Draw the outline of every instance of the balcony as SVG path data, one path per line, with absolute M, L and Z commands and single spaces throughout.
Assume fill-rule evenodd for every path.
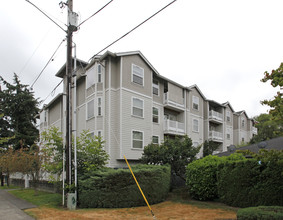
M 217 123 L 222 123 L 223 121 L 223 114 L 215 111 L 214 110 L 210 110 L 212 111 L 209 111 L 209 120 L 214 122 Z
M 223 133 L 215 131 L 209 131 L 209 139 L 216 142 L 223 142 Z
M 166 134 L 183 135 L 185 134 L 185 124 L 180 122 L 167 119 L 165 119 L 164 122 L 164 133 Z
M 181 103 L 179 103 L 175 101 L 173 101 L 175 96 L 171 95 L 172 96 L 170 99 L 170 95 L 168 91 L 167 93 L 164 93 L 164 101 L 163 99 L 164 106 L 170 109 L 180 112 L 185 110 L 184 98 L 179 98 L 181 101 Z

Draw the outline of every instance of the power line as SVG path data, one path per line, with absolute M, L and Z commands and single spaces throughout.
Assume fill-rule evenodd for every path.
M 101 8 L 96 12 L 88 18 L 82 22 L 77 26 L 79 29 L 79 25 L 80 26 L 88 20 L 97 14 L 112 2 L 114 0 L 112 0 L 110 1 Z
M 123 38 L 129 34 L 142 25 L 152 18 L 159 13 L 172 4 L 178 0 L 174 0 L 168 4 L 155 13 L 145 20 L 136 26 L 128 32 L 125 34 L 121 36 L 121 37 L 114 41 L 110 44 L 91 57 L 89 60 L 91 60 L 92 59 L 103 51 L 105 50 Z
M 65 30 L 58 24 L 52 19 L 43 11 L 34 4 L 28 0 L 24 0 L 34 6 L 36 8 L 49 19 L 62 30 L 66 33 L 66 30 Z
M 47 96 L 47 97 L 41 102 L 44 103 L 50 95 L 54 92 L 55 92 L 55 91 L 63 81 L 63 79 L 59 82 L 61 83 L 58 83 L 55 87 Z
M 31 85 L 30 88 L 33 88 L 33 86 L 37 81 L 43 72 L 51 61 L 53 61 L 53 58 L 56 53 L 62 44 L 65 40 L 64 38 L 56 49 L 54 53 L 53 53 L 51 57 L 48 61 L 44 67 L 38 75 L 34 81 Z

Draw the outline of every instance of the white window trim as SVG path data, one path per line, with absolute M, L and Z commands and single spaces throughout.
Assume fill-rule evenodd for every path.
M 98 62 L 97 69 L 97 83 L 103 83 L 103 77 L 102 79 L 103 70 L 103 66 L 99 63 Z M 99 65 L 100 67 L 101 72 L 99 72 Z M 101 79 L 99 82 L 99 76 L 100 74 L 100 79 Z
M 131 82 L 136 84 L 137 85 L 144 86 L 144 69 L 141 67 L 137 65 L 133 64 L 132 63 L 131 76 Z M 135 66 L 142 69 L 142 81 L 142 85 L 133 81 L 134 70 L 133 72 L 134 65 Z M 140 77 L 141 77 L 141 76 L 137 76 Z
M 131 133 L 131 149 L 134 150 L 143 150 L 144 148 L 144 132 L 139 130 L 132 130 Z M 142 133 L 142 148 L 134 148 L 133 145 L 133 139 L 134 141 L 133 136 L 133 132 L 138 132 Z
M 194 96 L 193 94 L 192 99 L 192 109 L 197 110 L 195 111 L 199 111 L 200 101 L 198 96 Z M 198 109 L 194 108 L 194 104 L 197 104 L 198 108 L 196 108 Z M 195 100 L 198 100 L 196 103 Z
M 231 111 L 227 110 L 226 115 L 226 120 L 229 122 L 231 122 Z M 229 116 L 229 121 L 228 119 Z
M 197 119 L 193 118 L 192 121 L 192 131 L 198 133 L 199 133 L 199 125 L 200 127 L 199 123 L 199 119 Z M 195 119 L 198 123 L 198 130 L 196 130 L 198 131 L 194 130 L 194 121 Z
M 156 124 L 159 124 L 160 122 L 160 115 L 159 117 L 160 113 L 159 115 L 160 109 L 158 107 L 154 106 L 152 108 L 152 122 Z M 153 116 L 154 116 L 153 112 L 153 108 L 156 108 L 158 111 L 157 118 L 158 116 L 158 122 L 153 122 Z
M 137 97 L 132 97 L 131 110 L 131 112 L 133 117 L 144 118 L 144 100 Z M 134 115 L 133 109 L 134 105 L 134 99 L 138 99 L 138 100 L 142 101 L 142 116 Z
M 158 80 L 156 80 L 158 84 L 156 85 L 154 82 L 152 82 L 152 90 L 153 88 L 156 88 L 158 92 L 158 94 L 154 94 L 152 91 L 153 95 L 155 95 L 155 96 L 159 96 L 159 94 L 160 92 L 159 92 L 159 81 Z M 153 80 L 154 81 L 154 80 Z
M 89 120 L 95 117 L 95 103 L 94 99 L 90 100 L 86 103 L 86 120 Z M 88 117 L 88 106 L 90 102 L 92 102 L 93 100 L 93 116 L 89 118 Z
M 88 89 L 92 87 L 94 84 L 95 86 L 95 75 L 96 71 L 95 70 L 95 66 L 93 66 L 87 70 L 86 75 L 86 89 Z M 93 81 L 91 85 L 89 85 L 89 75 L 91 72 L 95 72 L 93 74 Z
M 152 143 L 155 144 L 157 143 L 153 143 L 153 137 L 157 137 L 158 139 L 158 143 L 156 144 L 160 144 L 160 140 L 159 135 L 152 135 Z
M 103 116 L 102 111 L 102 97 L 97 97 L 97 116 L 102 116 Z M 101 114 L 99 115 L 99 107 L 100 109 Z M 100 103 L 99 105 L 99 98 L 101 102 Z

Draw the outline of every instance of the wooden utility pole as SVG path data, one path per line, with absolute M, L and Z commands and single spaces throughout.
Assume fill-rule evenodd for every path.
M 71 107 L 72 109 L 71 100 L 71 87 L 72 65 L 72 35 L 74 30 L 72 25 L 70 23 L 70 19 L 71 15 L 73 12 L 73 0 L 68 0 L 68 9 L 67 40 L 67 51 L 66 72 L 66 81 L 67 79 L 66 86 L 67 86 L 66 91 L 66 139 L 65 143 L 66 143 L 65 149 L 66 161 L 66 183 L 70 185 L 72 184 L 72 180 L 71 176 L 72 172 L 71 166 L 72 164 L 71 160 L 72 144 L 72 120 Z

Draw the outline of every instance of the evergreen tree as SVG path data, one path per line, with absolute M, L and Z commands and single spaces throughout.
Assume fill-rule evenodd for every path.
M 38 107 L 39 103 L 38 99 L 34 99 L 34 93 L 29 90 L 27 85 L 23 85 L 16 74 L 14 74 L 13 84 L 11 84 L 1 77 L 0 78 L 1 87 L 0 92 L 0 114 L 2 114 L 1 121 L 0 138 L 13 137 L 7 142 L 1 144 L 0 147 L 6 147 L 3 145 L 11 144 L 15 150 L 22 148 L 28 148 L 34 144 L 38 140 L 38 136 L 39 132 L 35 125 L 36 123 L 36 117 L 39 113 L 39 109 Z

